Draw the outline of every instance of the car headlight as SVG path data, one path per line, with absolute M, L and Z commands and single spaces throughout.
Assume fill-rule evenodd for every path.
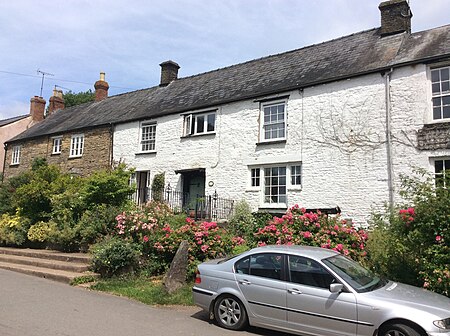
M 433 322 L 433 324 L 437 327 L 441 329 L 450 329 L 450 318 L 446 318 L 448 319 L 438 320 Z

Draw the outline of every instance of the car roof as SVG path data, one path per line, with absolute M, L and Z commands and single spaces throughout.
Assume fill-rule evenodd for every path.
M 299 255 L 312 258 L 318 260 L 334 256 L 340 254 L 333 250 L 328 249 L 319 247 L 303 246 L 299 245 L 268 245 L 266 246 L 258 247 L 251 250 L 247 252 L 247 254 L 262 253 L 277 253 L 275 252 L 284 253 Z

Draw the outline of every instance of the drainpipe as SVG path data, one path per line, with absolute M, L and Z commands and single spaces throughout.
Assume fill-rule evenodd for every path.
M 1 179 L 2 184 L 4 180 L 4 178 L 5 171 L 6 165 L 7 148 L 8 147 L 7 144 L 4 144 L 4 156 L 2 172 Z
M 387 162 L 387 175 L 388 181 L 389 203 L 389 207 L 392 211 L 394 204 L 394 199 L 393 176 L 392 151 L 391 123 L 391 93 L 390 88 L 391 76 L 393 72 L 393 67 L 385 74 L 385 89 L 386 127 L 386 140 Z

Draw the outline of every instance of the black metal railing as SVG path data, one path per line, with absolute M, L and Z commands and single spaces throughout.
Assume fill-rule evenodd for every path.
M 189 216 L 197 220 L 211 220 L 215 221 L 220 220 L 229 220 L 234 213 L 234 209 L 235 201 L 230 199 L 221 198 L 216 191 L 211 195 L 191 195 L 188 193 L 175 190 L 168 186 L 161 194 L 157 195 L 152 194 L 149 199 L 165 201 L 174 212 L 179 213 L 184 212 Z

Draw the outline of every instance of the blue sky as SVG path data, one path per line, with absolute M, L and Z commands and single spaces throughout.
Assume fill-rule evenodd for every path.
M 161 61 L 174 60 L 181 66 L 178 77 L 185 77 L 246 61 L 299 48 L 331 39 L 380 26 L 379 0 L 127 0 L 66 0 L 60 1 L 36 0 L 0 0 L 0 120 L 29 113 L 29 99 L 40 94 L 41 81 L 37 69 L 55 75 L 44 78 L 43 97 L 48 100 L 55 85 L 75 92 L 91 90 L 101 71 L 106 71 L 106 79 L 110 86 L 109 95 L 151 87 L 159 84 Z M 412 24 L 413 32 L 449 24 L 448 7 L 450 0 L 409 0 L 413 13 Z

